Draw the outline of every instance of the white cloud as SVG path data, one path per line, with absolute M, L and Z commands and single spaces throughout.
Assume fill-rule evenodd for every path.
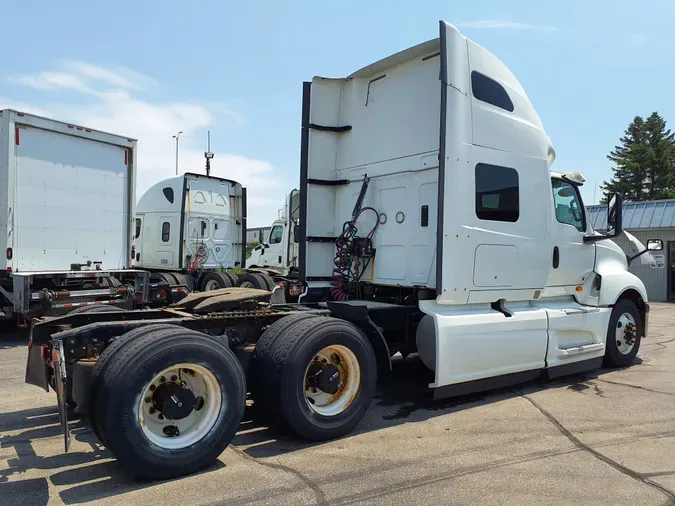
M 483 29 L 506 30 L 519 30 L 530 31 L 553 32 L 560 31 L 557 27 L 549 25 L 545 25 L 531 24 L 506 20 L 478 20 L 459 23 L 457 26 L 463 28 Z
M 123 88 L 138 89 L 157 84 L 156 81 L 142 74 L 125 67 L 116 67 L 106 68 L 79 61 L 65 60 L 60 65 L 67 71 L 107 84 Z
M 156 85 L 153 80 L 129 69 L 103 67 L 83 62 L 67 61 L 61 63 L 61 70 L 13 76 L 9 78 L 10 82 L 48 92 L 48 100 L 33 104 L 0 97 L 0 108 L 11 108 L 129 137 L 138 139 L 137 162 L 137 198 L 154 183 L 175 174 L 175 142 L 172 136 L 179 131 L 183 131 L 179 143 L 179 172 L 203 172 L 205 167 L 206 130 L 219 123 L 234 127 L 242 123 L 244 118 L 222 103 L 170 102 L 161 103 L 144 100 L 136 96 L 133 91 Z M 212 137 L 212 150 L 215 154 L 210 167 L 213 175 L 235 180 L 247 187 L 249 226 L 271 225 L 284 201 L 284 186 L 277 176 L 274 167 L 268 162 L 233 153 L 219 152 L 217 140 Z M 67 102 L 59 92 L 77 93 L 78 100 Z
M 43 90 L 66 90 L 89 94 L 95 94 L 94 90 L 88 87 L 81 78 L 75 75 L 61 72 L 43 72 L 38 74 L 26 75 L 28 74 L 11 76 L 10 75 L 9 80 L 12 84 L 17 84 Z

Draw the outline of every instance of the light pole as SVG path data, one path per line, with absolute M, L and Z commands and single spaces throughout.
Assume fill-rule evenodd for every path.
M 184 132 L 180 131 L 179 130 L 178 134 L 172 136 L 176 141 L 176 148 L 175 161 L 176 165 L 175 169 L 176 171 L 176 175 L 178 175 L 178 168 L 179 164 L 178 160 L 179 152 L 179 139 L 180 135 Z

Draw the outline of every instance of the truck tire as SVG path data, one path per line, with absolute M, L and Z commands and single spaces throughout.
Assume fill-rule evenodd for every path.
M 121 286 L 122 286 L 122 284 L 116 277 L 110 276 L 106 276 L 101 279 L 101 286 L 105 288 L 117 288 Z
M 239 286 L 239 276 L 230 271 L 226 271 L 223 273 L 229 277 L 233 287 Z
M 200 291 L 210 291 L 223 288 L 229 288 L 233 286 L 229 276 L 226 275 L 226 273 L 217 271 L 211 271 L 202 276 L 200 280 Z
M 266 413 L 274 413 L 284 426 L 303 438 L 314 441 L 322 441 L 336 438 L 348 432 L 361 420 L 368 408 L 374 394 L 377 376 L 375 353 L 366 335 L 355 325 L 337 318 L 318 316 L 303 318 L 298 316 L 292 321 L 283 318 L 266 329 L 254 351 L 253 366 L 255 380 L 251 385 L 251 393 L 255 403 Z
M 275 283 L 273 278 L 269 275 L 265 273 L 258 273 L 258 275 L 262 277 L 265 281 L 268 287 L 268 291 L 273 291 Z
M 79 314 L 92 313 L 115 312 L 125 312 L 126 310 L 122 308 L 113 305 L 107 304 L 99 304 L 95 305 L 82 306 L 78 307 L 69 312 L 68 315 Z
M 250 272 L 245 274 L 239 278 L 239 286 L 246 288 L 251 288 L 269 291 L 271 290 L 263 274 L 259 273 L 252 273 Z
M 99 421 L 101 432 L 108 448 L 125 471 L 133 476 L 155 479 L 168 479 L 193 473 L 213 463 L 233 439 L 244 413 L 246 397 L 245 376 L 240 363 L 229 348 L 202 333 L 185 329 L 180 332 L 165 330 L 149 333 L 130 342 L 115 354 L 103 372 L 99 397 L 104 408 Z
M 187 277 L 180 273 L 171 273 L 171 274 L 175 279 L 177 285 L 182 285 L 188 288 L 189 290 L 189 283 Z
M 304 314 L 300 313 L 283 317 L 267 327 L 256 343 L 252 359 L 248 376 L 249 387 L 254 403 L 254 412 L 264 418 L 272 418 L 273 413 L 267 413 L 264 406 L 271 404 L 261 397 L 265 395 L 265 379 L 264 368 L 269 366 L 269 359 L 273 354 L 273 347 L 279 338 L 286 330 L 299 321 L 315 317 L 313 314 Z
M 170 273 L 166 272 L 157 272 L 151 274 L 150 278 L 150 282 L 160 283 L 165 282 L 171 287 L 177 284 L 176 278 Z
M 103 412 L 103 405 L 99 403 L 100 397 L 98 393 L 101 386 L 102 378 L 107 367 L 114 355 L 133 339 L 141 337 L 150 333 L 164 330 L 179 331 L 183 329 L 177 325 L 167 324 L 152 324 L 134 329 L 118 337 L 103 351 L 94 365 L 91 372 L 90 381 L 88 411 L 88 415 L 93 431 L 101 442 L 105 445 L 106 444 L 99 428 L 98 420 Z
M 631 364 L 634 360 L 639 350 L 642 335 L 644 331 L 643 323 L 639 312 L 635 304 L 631 300 L 623 299 L 618 302 L 614 307 L 611 314 L 608 327 L 606 343 L 606 350 L 603 362 L 604 367 L 625 367 Z

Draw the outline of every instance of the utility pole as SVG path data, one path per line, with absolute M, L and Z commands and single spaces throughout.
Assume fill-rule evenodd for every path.
M 210 147 L 210 130 L 208 130 L 207 133 L 207 150 L 204 154 L 206 161 L 206 175 L 210 177 L 210 162 L 214 157 L 214 153 L 211 152 Z
M 184 132 L 180 131 L 179 130 L 178 134 L 172 136 L 176 141 L 175 165 L 175 172 L 177 176 L 178 174 L 179 160 L 179 139 L 180 135 Z

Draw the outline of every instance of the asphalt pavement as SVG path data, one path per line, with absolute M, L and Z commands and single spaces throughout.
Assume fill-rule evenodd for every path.
M 395 504 L 548 505 L 675 505 L 675 305 L 653 304 L 649 333 L 633 366 L 619 370 L 603 370 L 550 383 L 536 382 L 505 390 L 436 402 L 424 395 L 429 376 L 418 360 L 397 361 L 395 371 L 381 382 L 377 395 L 365 418 L 349 436 L 327 443 L 309 444 L 261 426 L 246 417 L 232 445 L 221 456 L 217 464 L 198 474 L 166 482 L 131 481 L 118 467 L 111 455 L 99 444 L 84 419 L 73 422 L 71 452 L 64 453 L 54 395 L 24 383 L 26 338 L 10 332 L 0 336 L 0 506 L 96 504 L 101 505 L 303 505 Z

